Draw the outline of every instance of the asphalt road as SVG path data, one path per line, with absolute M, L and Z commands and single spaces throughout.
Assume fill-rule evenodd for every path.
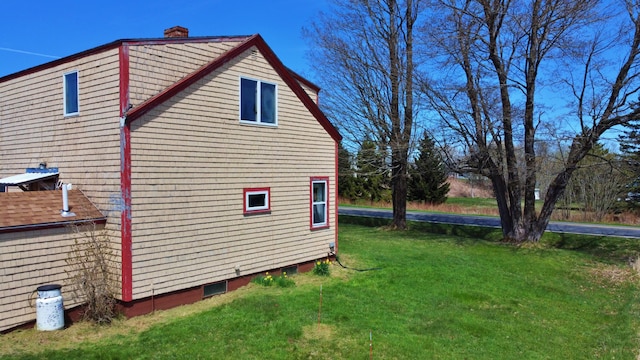
M 603 225 L 563 222 L 550 222 L 547 227 L 547 231 L 563 233 L 569 233 L 600 236 L 609 236 L 633 238 L 640 238 L 640 227 Z M 453 214 L 443 214 L 435 213 L 415 212 L 407 211 L 407 220 L 450 224 L 465 225 L 488 227 L 500 227 L 500 220 L 496 217 Z M 377 209 L 354 208 L 344 207 L 340 206 L 338 212 L 342 215 L 362 216 L 366 217 L 387 218 L 392 218 L 392 214 L 391 210 Z

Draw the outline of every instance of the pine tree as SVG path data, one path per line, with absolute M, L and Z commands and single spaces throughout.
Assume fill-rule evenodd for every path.
M 627 187 L 627 200 L 630 200 L 630 203 L 634 205 L 640 205 L 640 124 L 636 123 L 626 125 L 628 130 L 619 136 L 619 143 L 623 159 L 624 169 L 628 176 L 632 179 L 630 184 Z
M 415 201 L 423 201 L 428 203 L 437 204 L 445 202 L 449 191 L 449 187 L 446 170 L 440 154 L 436 150 L 434 142 L 429 135 L 425 132 L 419 146 L 419 153 L 418 157 L 409 169 L 408 196 L 408 200 Z
M 352 167 L 352 156 L 347 149 L 343 147 L 341 141 L 338 145 L 338 193 L 340 197 L 354 201 L 358 198 L 359 191 L 357 187 L 358 186 L 355 176 L 354 178 L 355 173 Z
M 364 197 L 373 203 L 382 199 L 384 183 L 385 165 L 384 158 L 381 154 L 376 145 L 372 140 L 367 139 L 363 141 L 357 155 L 356 163 L 357 171 L 358 186 L 362 191 L 362 197 Z

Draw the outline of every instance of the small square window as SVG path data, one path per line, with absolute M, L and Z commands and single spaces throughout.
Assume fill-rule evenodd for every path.
M 311 229 L 320 228 L 324 228 L 329 226 L 328 214 L 328 178 L 324 177 L 320 178 L 312 178 L 311 181 Z
M 253 188 L 251 189 L 244 189 L 244 214 L 269 213 L 271 209 L 270 208 L 270 188 Z
M 273 125 L 277 125 L 277 92 L 275 84 L 244 78 L 240 78 L 240 120 L 244 122 L 248 122 L 260 124 Z
M 64 89 L 63 93 L 64 101 L 64 116 L 68 116 L 77 115 L 79 112 L 79 79 L 77 70 L 69 73 L 64 74 L 63 79 L 63 85 Z

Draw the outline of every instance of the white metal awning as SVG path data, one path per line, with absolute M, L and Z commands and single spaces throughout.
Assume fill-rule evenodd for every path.
M 7 177 L 0 179 L 0 185 L 9 186 L 17 186 L 24 185 L 35 182 L 57 177 L 60 174 L 57 172 L 52 172 L 50 173 L 27 173 L 15 175 Z

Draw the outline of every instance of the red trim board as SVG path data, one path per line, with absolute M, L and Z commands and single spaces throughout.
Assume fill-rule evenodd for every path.
M 335 170 L 334 185 L 335 189 L 334 194 L 334 223 L 335 221 L 334 234 L 335 237 L 334 242 L 334 251 L 337 255 L 338 251 L 338 235 L 339 227 L 338 229 L 339 223 L 338 225 L 339 220 L 338 213 L 338 200 L 339 174 L 338 167 L 339 161 L 339 145 L 338 141 L 335 141 L 335 151 L 334 149 L 335 157 Z
M 121 119 L 120 138 L 121 166 L 120 181 L 121 179 L 121 243 L 122 301 L 128 302 L 132 300 L 132 238 L 131 205 L 131 160 L 130 125 Z M 122 44 L 119 49 L 119 54 L 120 80 L 119 85 L 120 89 L 120 118 L 123 119 L 126 115 L 129 105 L 129 54 L 127 44 Z

